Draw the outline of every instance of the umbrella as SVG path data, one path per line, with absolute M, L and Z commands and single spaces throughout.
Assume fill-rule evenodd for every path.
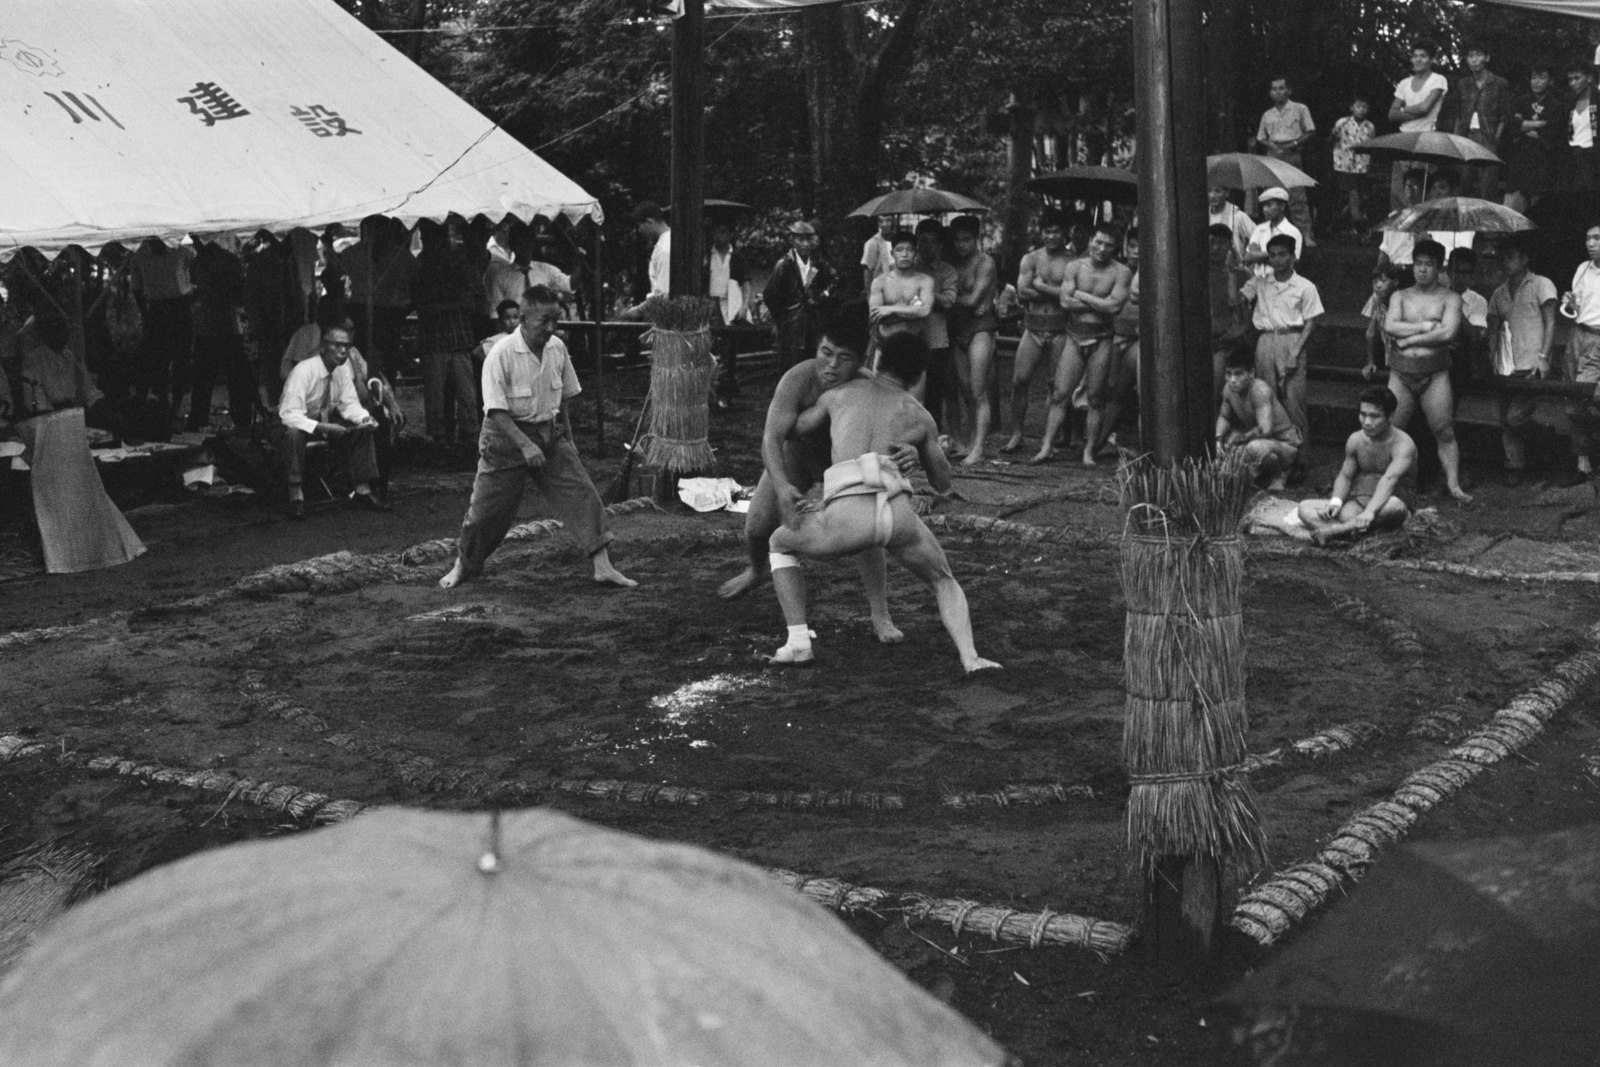
M 1132 171 L 1121 168 L 1101 166 L 1074 166 L 1036 176 L 1027 182 L 1027 187 L 1036 192 L 1059 199 L 1066 199 L 1131 204 L 1137 202 L 1138 194 L 1137 175 Z
M 1378 228 L 1384 231 L 1422 233 L 1432 231 L 1508 233 L 1534 229 L 1534 225 L 1528 218 L 1508 207 L 1482 199 L 1466 197 L 1447 197 L 1416 204 L 1394 213 L 1384 220 Z
M 1484 839 L 1405 846 L 1385 855 L 1346 899 L 1285 951 L 1223 995 L 1224 1003 L 1288 1005 L 1381 1014 L 1432 1025 L 1455 1035 L 1486 1062 L 1591 1063 L 1600 1032 L 1595 990 L 1600 988 L 1600 827 L 1590 826 L 1531 837 Z
M 1261 188 L 1279 186 L 1286 189 L 1315 187 L 1318 183 L 1299 168 L 1273 157 L 1238 152 L 1207 156 L 1207 185 L 1238 189 Z
M 355 1065 L 716 1064 L 1001 1064 L 1006 1055 L 988 1038 L 877 956 L 826 911 L 745 864 L 690 846 L 652 842 L 539 809 L 506 814 L 491 831 L 491 816 L 396 809 L 374 811 L 339 827 L 217 849 L 162 867 L 72 909 L 33 945 L 0 986 L 0 1063 L 36 1066 L 104 1064 Z
M 938 214 L 958 212 L 988 212 L 988 207 L 968 197 L 941 189 L 919 187 L 892 191 L 870 200 L 849 213 L 851 217 L 858 216 L 864 217 L 906 214 Z
M 721 199 L 708 198 L 703 201 L 703 212 L 706 216 L 729 215 L 744 213 L 753 213 L 756 209 L 744 203 Z
M 1501 164 L 1502 160 L 1493 153 L 1468 138 L 1437 131 L 1411 131 L 1377 137 L 1354 147 L 1353 151 L 1374 155 L 1452 165 L 1484 166 Z

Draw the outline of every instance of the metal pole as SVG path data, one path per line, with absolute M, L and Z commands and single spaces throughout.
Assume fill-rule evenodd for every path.
M 683 13 L 673 22 L 672 81 L 671 207 L 672 240 L 671 245 L 670 294 L 705 296 L 703 265 L 705 250 L 703 223 L 704 179 L 704 0 L 683 0 Z
M 1161 463 L 1203 454 L 1215 412 L 1211 381 L 1207 293 L 1202 26 L 1199 0 L 1134 0 L 1137 140 L 1141 250 L 1141 423 L 1144 447 Z

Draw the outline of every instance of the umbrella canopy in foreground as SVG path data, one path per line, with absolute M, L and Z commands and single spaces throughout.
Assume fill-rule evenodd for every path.
M 1293 165 L 1272 157 L 1239 152 L 1233 152 L 1207 156 L 1207 185 L 1233 189 L 1264 188 L 1278 186 L 1286 189 L 1315 187 L 1318 183 L 1306 173 Z
M 988 212 L 988 207 L 975 200 L 946 190 L 919 187 L 892 191 L 868 201 L 851 212 L 850 217 L 867 217 L 906 214 L 939 214 L 957 212 Z
M 1461 1037 L 1472 1055 L 1461 1063 L 1593 1064 L 1600 1028 L 1600 827 L 1590 826 L 1531 837 L 1412 844 L 1385 854 L 1346 899 L 1288 948 L 1223 996 L 1224 1003 L 1281 1005 L 1385 1014 L 1434 1025 Z
M 0 1062 L 33 1067 L 111 1065 L 470 1065 L 1001 1064 L 1006 1055 L 988 1038 L 880 958 L 823 909 L 773 882 L 757 868 L 693 847 L 652 842 L 539 809 L 507 814 L 492 836 L 490 816 L 386 809 L 333 828 L 210 851 L 157 869 L 71 910 L 39 939 L 0 986 Z
M 1527 217 L 1503 205 L 1482 199 L 1466 197 L 1447 197 L 1416 204 L 1394 213 L 1384 220 L 1377 229 L 1385 231 L 1420 233 L 1434 231 L 1508 233 L 1535 229 L 1534 225 Z
M 1133 171 L 1121 168 L 1102 166 L 1073 166 L 1035 176 L 1026 183 L 1030 190 L 1059 199 L 1094 201 L 1108 201 L 1121 204 L 1137 203 L 1138 193 L 1137 175 Z
M 1353 147 L 1352 151 L 1396 159 L 1406 159 L 1450 165 L 1489 166 L 1503 163 L 1498 156 L 1468 138 L 1439 131 L 1411 131 L 1380 136 Z

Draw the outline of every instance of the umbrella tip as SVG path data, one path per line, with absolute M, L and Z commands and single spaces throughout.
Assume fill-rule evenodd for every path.
M 500 813 L 498 809 L 491 812 L 490 837 L 487 849 L 480 857 L 477 863 L 478 870 L 485 874 L 492 874 L 499 873 L 502 869 L 500 858 L 501 845 L 500 828 Z

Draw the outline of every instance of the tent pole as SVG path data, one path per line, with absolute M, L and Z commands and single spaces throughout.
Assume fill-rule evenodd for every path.
M 603 456 L 605 448 L 604 382 L 603 361 L 603 326 L 605 315 L 603 300 L 604 285 L 601 270 L 601 253 L 602 247 L 600 225 L 591 216 L 590 223 L 591 227 L 592 315 L 594 322 L 593 338 L 595 365 L 595 401 L 597 454 Z

